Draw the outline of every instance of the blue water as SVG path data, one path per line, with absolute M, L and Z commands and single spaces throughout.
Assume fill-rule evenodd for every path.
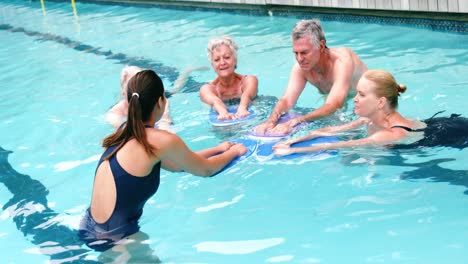
M 119 72 L 126 63 L 154 69 L 163 77 L 165 85 L 170 88 L 180 72 L 189 67 L 210 66 L 206 54 L 206 43 L 212 37 L 228 34 L 239 44 L 238 73 L 258 75 L 259 83 L 258 115 L 254 121 L 231 128 L 213 128 L 208 121 L 209 108 L 201 103 L 197 91 L 200 85 L 214 78 L 213 70 L 193 72 L 183 91 L 170 97 L 174 131 L 194 150 L 211 146 L 228 139 L 241 138 L 252 125 L 261 121 L 285 88 L 294 59 L 289 34 L 297 19 L 293 17 L 255 16 L 209 11 L 161 9 L 156 6 L 104 5 L 90 3 L 50 2 L 8 1 L 0 0 L 0 204 L 0 246 L 2 263 L 57 263 L 69 261 L 96 262 L 98 255 L 76 241 L 73 231 L 90 202 L 95 166 L 101 151 L 100 140 L 113 130 L 104 120 L 104 114 L 119 98 Z M 162 172 L 161 188 L 146 206 L 141 222 L 142 229 L 149 237 L 147 243 L 157 257 L 167 263 L 432 263 L 466 263 L 468 256 L 468 157 L 466 149 L 432 148 L 399 152 L 379 149 L 341 151 L 336 155 L 314 160 L 265 161 L 252 156 L 213 178 L 204 179 L 183 173 Z M 449 32 L 437 32 L 420 28 L 368 23 L 354 23 L 325 20 L 323 24 L 329 46 L 348 46 L 361 56 L 370 68 L 383 68 L 393 73 L 398 81 L 407 85 L 409 90 L 400 98 L 400 112 L 406 116 L 423 119 L 440 110 L 468 115 L 465 102 L 468 97 L 468 36 Z M 347 109 L 299 131 L 298 136 L 308 129 L 353 119 L 351 101 Z M 323 98 L 309 85 L 298 102 L 299 109 L 318 107 Z

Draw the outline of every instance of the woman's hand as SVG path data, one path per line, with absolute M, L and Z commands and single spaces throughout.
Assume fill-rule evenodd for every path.
M 221 153 L 223 153 L 229 150 L 232 150 L 237 152 L 237 156 L 240 156 L 246 153 L 247 152 L 247 148 L 242 144 L 241 143 L 229 142 L 227 141 L 222 143 L 217 146 L 217 150 Z
M 242 118 L 246 117 L 250 115 L 250 112 L 246 109 L 241 109 L 239 106 L 239 110 L 238 108 L 236 115 L 235 113 L 235 118 Z
M 273 149 L 273 153 L 277 156 L 280 156 L 278 157 L 289 155 L 294 153 L 293 149 L 288 146 L 280 146 Z
M 232 144 L 229 150 L 232 150 L 237 152 L 237 156 L 241 156 L 245 154 L 247 151 L 247 149 L 243 144 L 239 143 L 233 143 L 233 146 Z
M 293 142 L 292 140 L 287 140 L 285 141 L 279 142 L 275 144 L 272 148 L 274 154 L 278 156 L 284 156 L 289 155 L 293 153 L 293 149 L 290 147 Z
M 235 118 L 235 115 L 227 112 L 225 113 L 219 113 L 217 119 L 218 120 L 230 120 Z
M 234 143 L 227 141 L 225 142 L 224 142 L 218 145 L 219 152 L 224 152 L 230 149 L 235 143 Z
M 272 149 L 281 148 L 289 148 L 290 146 L 293 142 L 291 140 L 287 140 L 285 141 L 279 142 L 275 144 L 272 148 Z

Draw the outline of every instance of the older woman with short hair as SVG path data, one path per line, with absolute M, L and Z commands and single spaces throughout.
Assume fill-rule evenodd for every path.
M 237 52 L 238 48 L 235 42 L 229 36 L 211 39 L 208 44 L 208 54 L 212 67 L 217 74 L 217 78 L 201 87 L 200 94 L 202 101 L 214 108 L 218 115 L 218 120 L 226 120 L 245 117 L 249 115 L 248 107 L 252 99 L 257 96 L 258 88 L 258 81 L 256 76 L 252 75 L 242 75 L 235 72 L 237 65 Z M 229 113 L 227 109 L 226 103 L 234 99 L 240 100 L 236 114 Z

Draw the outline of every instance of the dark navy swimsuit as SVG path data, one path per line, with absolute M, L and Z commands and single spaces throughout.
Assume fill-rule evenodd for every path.
M 116 203 L 113 213 L 107 221 L 103 223 L 98 223 L 92 218 L 89 207 L 86 213 L 80 224 L 79 236 L 84 240 L 89 247 L 99 251 L 104 251 L 114 246 L 115 242 L 139 231 L 138 221 L 142 214 L 144 205 L 149 198 L 156 193 L 160 182 L 160 169 L 161 163 L 159 162 L 153 167 L 151 172 L 147 176 L 141 177 L 134 176 L 125 171 L 118 162 L 116 153 L 109 158 L 109 164 L 113 175 L 116 188 Z M 98 166 L 103 162 L 105 157 L 117 147 L 117 145 L 108 148 L 101 157 Z

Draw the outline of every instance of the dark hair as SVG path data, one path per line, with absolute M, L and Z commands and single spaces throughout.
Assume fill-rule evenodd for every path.
M 118 147 L 104 158 L 107 159 L 119 150 L 125 143 L 134 138 L 141 144 L 144 146 L 146 152 L 151 155 L 155 155 L 153 147 L 149 143 L 146 138 L 146 132 L 144 122 L 147 122 L 151 117 L 151 115 L 155 106 L 161 97 L 164 99 L 164 86 L 162 81 L 158 75 L 152 70 L 144 70 L 139 72 L 129 80 L 127 87 L 127 99 L 129 103 L 127 122 L 112 134 L 104 138 L 102 145 L 103 147 L 107 148 L 111 146 L 118 145 Z

